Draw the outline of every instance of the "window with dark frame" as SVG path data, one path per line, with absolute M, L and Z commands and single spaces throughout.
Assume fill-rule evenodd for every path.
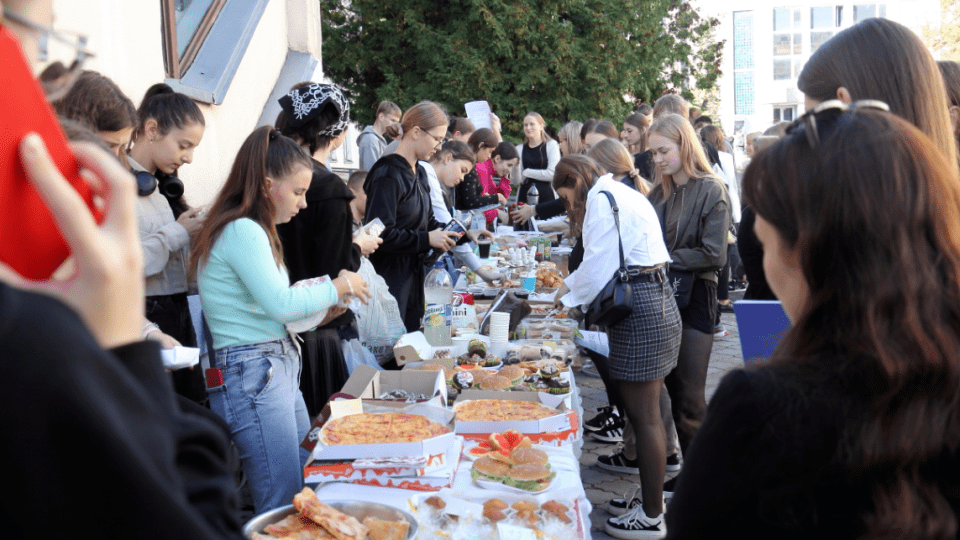
M 161 7 L 164 61 L 167 78 L 180 79 L 194 61 L 203 43 L 227 0 L 160 0 Z

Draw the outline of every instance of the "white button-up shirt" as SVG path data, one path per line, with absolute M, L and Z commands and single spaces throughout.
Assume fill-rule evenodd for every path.
M 589 304 L 609 281 L 620 267 L 617 229 L 609 200 L 601 191 L 607 191 L 613 195 L 619 210 L 620 226 L 619 238 L 622 242 L 626 265 L 650 267 L 671 261 L 664 242 L 659 220 L 651 204 L 646 197 L 636 190 L 614 180 L 609 173 L 600 177 L 588 193 L 582 235 L 585 252 L 583 261 L 579 268 L 565 279 L 565 283 L 571 291 L 560 299 L 565 306 L 572 307 Z

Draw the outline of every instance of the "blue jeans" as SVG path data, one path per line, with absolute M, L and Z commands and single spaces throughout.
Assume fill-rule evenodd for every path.
M 227 347 L 217 350 L 212 365 L 223 370 L 224 385 L 208 390 L 211 408 L 229 424 L 234 442 L 238 448 L 257 514 L 291 503 L 293 496 L 303 488 L 303 476 L 302 467 L 309 455 L 299 444 L 309 431 L 309 418 L 299 386 L 301 363 L 298 353 L 289 338 L 269 342 Z

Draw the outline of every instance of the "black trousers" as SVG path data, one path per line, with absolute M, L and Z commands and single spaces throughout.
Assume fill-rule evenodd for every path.
M 171 336 L 186 347 L 197 347 L 197 339 L 189 309 L 186 292 L 169 295 L 151 296 L 146 297 L 145 306 L 145 314 L 147 319 L 157 325 L 161 331 Z M 202 371 L 198 366 L 193 369 L 182 369 L 171 372 L 171 377 L 177 393 L 197 403 L 204 404 L 208 401 Z

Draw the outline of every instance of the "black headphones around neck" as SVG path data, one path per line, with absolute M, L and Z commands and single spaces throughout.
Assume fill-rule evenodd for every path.
M 179 199 L 184 194 L 184 186 L 182 181 L 177 177 L 165 174 L 160 171 L 155 175 L 145 171 L 134 171 L 137 183 L 138 195 L 142 197 L 146 197 L 150 195 L 159 187 L 160 193 L 169 199 Z

